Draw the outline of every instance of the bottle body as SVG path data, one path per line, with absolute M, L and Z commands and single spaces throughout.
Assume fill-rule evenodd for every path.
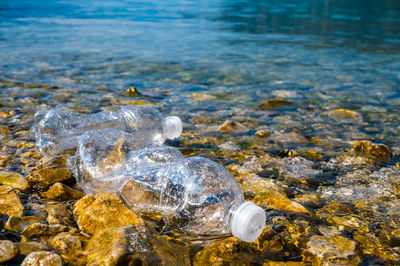
M 80 186 L 88 193 L 96 191 L 111 191 L 118 192 L 139 211 L 145 213 L 160 213 L 172 227 L 191 235 L 209 235 L 228 234 L 232 232 L 231 223 L 235 212 L 244 202 L 243 194 L 235 178 L 224 168 L 218 164 L 208 159 L 196 156 L 186 158 L 175 148 L 155 144 L 138 136 L 133 135 L 116 130 L 103 130 L 89 131 L 78 137 L 78 146 L 76 154 L 68 160 L 68 166 L 70 170 L 77 179 Z
M 89 130 L 113 128 L 126 132 L 145 137 L 155 142 L 162 143 L 168 138 L 176 138 L 182 133 L 182 125 L 179 118 L 175 117 L 165 117 L 155 109 L 148 106 L 133 105 L 131 106 L 126 106 L 115 112 L 105 111 L 93 114 L 86 114 L 75 112 L 68 112 L 55 109 L 48 109 L 37 112 L 35 116 L 34 126 L 32 130 L 36 138 L 39 151 L 44 155 L 53 155 L 59 152 L 59 151 L 76 147 L 76 137 Z

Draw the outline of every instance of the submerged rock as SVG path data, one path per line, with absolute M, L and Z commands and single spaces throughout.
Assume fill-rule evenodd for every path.
M 52 252 L 46 251 L 36 251 L 38 252 L 33 252 L 28 255 L 24 260 L 21 265 L 22 266 L 39 266 L 43 265 L 50 266 L 62 266 L 63 262 L 61 258 L 58 254 Z
M 11 241 L 7 240 L 0 240 L 0 263 L 2 264 L 13 259 L 14 258 L 19 254 L 19 250 L 17 246 Z
M 42 162 L 36 168 L 36 169 L 31 172 L 27 175 L 27 180 L 30 185 L 35 188 L 41 189 L 45 189 L 54 184 L 58 182 L 68 181 L 72 181 L 73 179 L 72 175 L 69 172 L 66 166 L 66 156 L 56 156 L 51 158 L 43 158 Z
M 248 131 L 249 129 L 241 123 L 230 120 L 226 120 L 222 125 L 218 127 L 218 130 L 224 133 L 231 133 L 243 131 Z
M 215 100 L 216 98 L 215 96 L 207 94 L 195 93 L 193 93 L 191 94 L 194 100 L 198 101 Z
M 353 146 L 350 152 L 352 154 L 357 155 L 361 155 L 381 162 L 390 161 L 392 160 L 393 155 L 390 149 L 386 145 L 373 143 L 369 141 L 358 141 L 353 143 Z
M 20 232 L 24 231 L 28 226 L 34 223 L 38 223 L 44 220 L 39 217 L 35 216 L 21 216 L 23 217 L 17 216 L 10 216 L 6 224 L 6 229 L 13 231 Z
M 58 182 L 53 185 L 46 191 L 41 193 L 42 196 L 47 199 L 52 200 L 63 201 L 82 198 L 85 194 L 84 192 L 77 190 L 71 188 L 61 183 Z
M 86 255 L 84 251 L 84 245 L 87 240 L 82 236 L 75 235 L 68 232 L 64 232 L 57 235 L 51 239 L 51 247 L 55 250 L 61 254 L 62 258 L 66 261 L 71 265 L 86 265 L 87 261 L 86 259 Z
M 361 114 L 357 112 L 345 109 L 336 109 L 328 112 L 328 116 L 338 121 L 345 122 L 362 122 L 363 120 L 363 118 Z
M 144 222 L 141 217 L 128 208 L 128 207 L 117 193 L 102 193 L 97 198 L 87 195 L 75 203 L 73 212 L 79 228 L 87 233 L 92 234 L 110 227 L 119 227 L 133 225 L 143 226 Z
M 196 255 L 193 260 L 193 266 L 208 265 L 249 265 L 252 260 L 256 258 L 260 255 L 260 251 L 257 249 L 257 245 L 254 243 L 247 243 L 240 240 L 234 237 L 232 237 L 219 241 L 215 241 L 211 243 L 198 253 Z
M 259 106 L 261 108 L 269 109 L 274 108 L 280 108 L 284 106 L 291 105 L 292 103 L 292 102 L 282 98 L 278 98 L 276 99 L 268 100 L 261 103 Z
M 24 242 L 20 242 L 15 244 L 18 246 L 20 253 L 21 254 L 26 256 L 33 252 L 35 252 L 44 250 L 48 249 L 46 248 L 48 247 L 40 243 L 32 241 L 28 241 Z
M 357 243 L 354 241 L 345 237 L 337 235 L 325 236 L 313 235 L 308 242 L 303 254 L 304 258 L 304 261 L 313 263 L 315 265 L 324 265 L 328 263 L 334 264 L 338 264 L 357 265 L 361 262 L 360 258 L 356 255 L 355 250 Z
M 11 172 L 0 172 L 0 185 L 6 185 L 16 189 L 18 189 L 22 191 L 27 191 L 30 187 L 27 182 L 25 178 L 21 175 L 17 173 Z
M 21 233 L 27 237 L 29 238 L 33 237 L 52 236 L 58 234 L 58 233 L 66 231 L 68 228 L 65 226 L 57 224 L 53 224 L 49 225 L 41 223 L 33 223 L 25 228 Z
M 153 238 L 152 234 L 144 227 L 140 226 L 127 226 L 129 227 L 110 228 L 97 232 L 90 240 L 85 250 L 87 257 L 87 265 L 175 265 L 190 265 L 189 255 L 186 249 L 178 247 L 168 241 L 164 237 Z
M 17 194 L 13 189 L 12 187 L 6 186 L 0 186 L 0 214 L 4 214 L 10 216 L 20 216 L 23 214 L 24 208 L 20 199 Z
M 71 210 L 70 210 L 68 205 L 64 203 L 52 203 L 54 204 L 49 204 L 46 208 L 46 210 L 48 214 L 47 219 L 46 219 L 49 224 L 56 224 L 69 225 L 74 222 L 73 221 L 73 215 Z

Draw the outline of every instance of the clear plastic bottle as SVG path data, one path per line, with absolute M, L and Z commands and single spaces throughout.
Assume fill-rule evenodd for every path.
M 68 159 L 68 166 L 70 170 L 77 179 L 79 185 L 88 193 L 99 191 L 111 191 L 118 192 L 141 213 L 157 213 L 162 215 L 171 226 L 185 233 L 192 235 L 218 235 L 231 233 L 242 240 L 250 242 L 255 240 L 264 228 L 266 216 L 264 210 L 251 202 L 245 202 L 242 191 L 236 180 L 225 168 L 210 160 L 199 156 L 185 157 L 176 148 L 156 145 L 140 137 L 116 130 L 107 129 L 87 132 L 77 138 L 79 144 L 76 154 Z
M 164 116 L 156 109 L 148 106 L 134 105 L 126 106 L 115 112 L 105 111 L 93 114 L 85 114 L 77 112 L 69 112 L 56 109 L 47 109 L 39 111 L 35 114 L 34 125 L 32 131 L 36 138 L 37 142 L 37 146 L 42 155 L 53 155 L 62 150 L 76 147 L 75 137 L 88 130 L 112 128 L 145 137 L 155 142 L 163 143 L 167 139 L 173 139 L 179 137 L 182 132 L 182 124 L 180 118 L 176 116 Z

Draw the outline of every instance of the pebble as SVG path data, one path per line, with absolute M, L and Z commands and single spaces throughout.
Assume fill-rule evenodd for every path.
M 0 262 L 1 264 L 11 260 L 16 257 L 19 253 L 19 250 L 17 246 L 12 241 L 6 240 L 0 240 Z
M 62 266 L 63 262 L 60 256 L 57 254 L 53 252 L 45 251 L 36 251 L 38 252 L 33 252 L 28 255 L 24 260 L 21 265 L 22 266 L 45 266 L 43 265 L 50 266 Z
M 25 178 L 21 175 L 17 173 L 11 172 L 0 172 L 0 185 L 6 185 L 22 191 L 27 191 L 30 187 Z
M 85 194 L 84 192 L 77 190 L 71 188 L 59 182 L 58 182 L 53 185 L 46 191 L 41 193 L 42 196 L 47 199 L 50 200 L 65 201 L 73 199 L 77 199 L 82 198 Z
M 20 216 L 23 214 L 24 208 L 20 199 L 17 194 L 12 187 L 6 186 L 0 186 L 0 214 L 4 214 L 10 216 Z
M 87 233 L 92 234 L 107 228 L 114 227 L 119 227 L 131 225 L 143 226 L 144 222 L 141 217 L 128 208 L 127 206 L 120 196 L 116 193 L 104 193 L 97 196 L 97 198 L 87 195 L 75 203 L 73 211 L 77 223 L 79 228 Z

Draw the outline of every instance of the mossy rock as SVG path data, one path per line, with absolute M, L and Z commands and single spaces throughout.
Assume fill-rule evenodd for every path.
M 383 144 L 379 144 L 373 143 L 369 141 L 358 141 L 353 143 L 353 146 L 350 152 L 350 154 L 357 155 L 361 155 L 379 162 L 391 161 L 393 156 L 392 152 L 391 152 L 390 148 Z

